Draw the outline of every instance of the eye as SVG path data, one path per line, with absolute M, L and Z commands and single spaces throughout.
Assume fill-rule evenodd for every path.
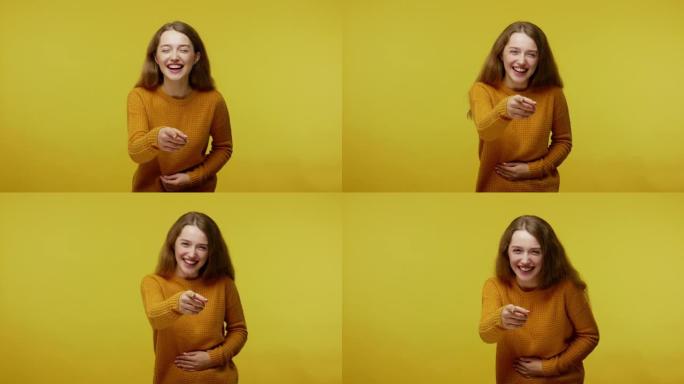
M 541 255 L 541 251 L 539 250 L 533 250 L 530 252 L 534 255 Z
M 529 57 L 532 58 L 537 58 L 537 54 L 535 53 L 530 53 L 526 55 Z
M 512 253 L 516 254 L 520 254 L 522 251 L 522 250 L 518 248 L 514 248 L 513 250 L 512 248 Z
M 198 246 L 198 249 L 203 251 L 207 251 L 208 247 L 206 246 Z
M 181 49 L 180 52 L 185 54 L 189 53 L 189 50 L 185 49 Z

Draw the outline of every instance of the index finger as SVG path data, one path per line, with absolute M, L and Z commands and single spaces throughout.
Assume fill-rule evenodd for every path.
M 522 307 L 516 306 L 514 306 L 514 308 L 515 312 L 526 315 L 529 314 L 530 311 Z
M 197 293 L 194 293 L 193 297 L 192 298 L 198 301 L 205 303 L 209 300 L 208 299 Z
M 175 136 L 183 139 L 187 139 L 187 135 L 185 134 L 181 131 L 175 128 L 174 129 Z
M 522 102 L 533 106 L 537 104 L 536 101 L 533 100 L 529 98 L 522 96 Z

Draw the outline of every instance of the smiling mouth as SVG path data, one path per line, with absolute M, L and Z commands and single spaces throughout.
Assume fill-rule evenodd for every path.
M 198 262 L 198 260 L 193 260 L 185 258 L 182 258 L 183 262 L 189 266 L 193 266 L 197 264 Z
M 518 269 L 524 273 L 528 273 L 532 272 L 535 268 L 535 266 L 518 266 Z
M 183 68 L 184 66 L 181 64 L 170 64 L 166 66 L 171 72 L 175 73 L 180 72 Z
M 527 73 L 529 69 L 525 68 L 518 67 L 514 66 L 510 67 L 517 73 L 523 74 Z

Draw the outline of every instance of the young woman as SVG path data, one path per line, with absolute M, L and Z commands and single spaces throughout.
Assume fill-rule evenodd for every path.
M 479 135 L 479 152 L 480 164 L 476 186 L 477 192 L 509 192 L 558 191 L 560 181 L 557 169 L 570 152 L 572 145 L 570 123 L 567 104 L 562 89 L 563 85 L 546 36 L 540 28 L 530 22 L 515 22 L 507 27 L 496 40 L 475 83 L 470 90 L 470 107 L 469 116 L 473 118 Z
M 497 343 L 496 362 L 496 383 L 582 383 L 584 379 L 583 359 L 598 345 L 599 332 L 588 301 L 586 286 L 570 263 L 561 244 L 550 225 L 541 218 L 534 216 L 522 216 L 515 219 L 508 227 L 501 238 L 496 263 L 496 276 L 486 281 L 483 291 L 481 320 L 479 326 L 480 337 L 487 343 Z
M 130 157 L 139 164 L 133 179 L 133 191 L 184 191 L 213 192 L 216 187 L 216 174 L 232 155 L 232 139 L 227 106 L 221 94 L 215 89 L 211 75 L 208 57 L 202 41 L 196 31 L 189 25 L 179 21 L 164 25 L 156 32 L 148 46 L 141 76 L 135 87 L 128 95 L 128 149 Z M 210 153 L 206 154 L 210 136 L 212 140 Z
M 233 384 L 238 382 L 237 369 L 231 359 L 240 351 L 247 339 L 247 330 L 239 296 L 234 281 L 234 271 L 225 242 L 218 227 L 212 219 L 201 213 L 189 212 L 178 219 L 168 232 L 166 240 L 161 250 L 156 273 L 144 277 L 141 289 L 146 314 L 152 326 L 155 356 L 154 383 L 182 383 Z

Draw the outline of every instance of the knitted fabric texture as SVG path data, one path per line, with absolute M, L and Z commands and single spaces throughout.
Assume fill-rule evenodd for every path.
M 560 179 L 557 169 L 570 152 L 572 145 L 571 129 L 567 104 L 561 88 L 553 87 L 524 91 L 515 91 L 502 85 L 496 88 L 477 81 L 469 91 L 472 116 L 479 136 L 479 152 L 480 164 L 476 186 L 477 192 L 555 192 L 559 190 Z M 511 119 L 506 116 L 508 97 L 518 94 L 536 101 L 536 111 L 530 116 L 523 119 Z M 505 162 L 528 162 L 531 175 L 530 179 L 512 181 L 499 176 L 495 171 L 495 166 Z
M 214 191 L 216 186 L 216 174 L 231 157 L 233 146 L 228 111 L 225 101 L 218 91 L 199 92 L 194 90 L 183 99 L 177 99 L 168 95 L 159 87 L 152 91 L 139 87 L 133 89 L 128 96 L 128 149 L 130 157 L 139 164 L 133 179 L 133 192 L 147 191 L 156 192 L 164 191 L 160 178 L 161 175 L 172 175 L 176 173 L 187 173 L 190 177 L 190 184 L 185 187 L 183 191 L 198 191 L 207 192 Z M 179 150 L 172 152 L 160 151 L 157 140 L 161 127 L 170 127 L 178 129 L 188 136 L 187 144 Z M 211 136 L 211 152 L 206 153 Z
M 488 343 L 497 343 L 496 354 L 496 375 L 497 383 L 515 384 L 520 383 L 582 383 L 584 379 L 583 359 L 598 345 L 599 335 L 598 328 L 589 305 L 586 293 L 567 280 L 546 289 L 523 290 L 515 283 L 509 285 L 496 278 L 490 278 L 485 283 L 482 296 L 482 310 L 479 330 L 481 339 Z M 504 306 L 510 304 L 529 309 L 528 319 L 522 327 L 510 330 L 502 327 L 501 314 Z M 542 359 L 543 376 L 527 379 L 514 370 L 514 360 L 521 357 L 536 357 Z
M 238 379 L 237 370 L 232 359 L 242 348 L 247 338 L 247 330 L 238 292 L 233 281 L 226 277 L 212 283 L 205 282 L 200 279 L 188 280 L 177 277 L 166 279 L 157 275 L 148 275 L 143 280 L 141 286 L 143 302 L 148 319 L 153 329 L 153 338 L 155 357 L 154 384 L 181 384 L 185 383 L 226 384 L 236 384 Z M 204 351 L 208 352 L 213 367 L 202 371 L 184 371 L 174 365 L 174 359 L 183 352 Z M 178 302 L 181 294 L 188 290 L 192 290 L 208 299 L 205 307 L 198 315 L 183 315 L 178 310 Z

